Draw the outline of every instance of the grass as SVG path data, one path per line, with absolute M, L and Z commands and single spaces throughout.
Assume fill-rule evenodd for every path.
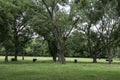
M 91 63 L 92 60 L 87 58 L 76 58 L 77 59 L 78 61 L 78 63 L 73 63 L 74 58 L 67 58 L 67 64 L 61 65 L 62 64 L 52 62 L 52 58 L 48 57 L 35 57 L 39 60 L 37 62 L 33 63 L 32 60 L 33 57 L 25 57 L 25 59 L 26 60 L 22 61 L 20 56 L 18 62 L 12 62 L 4 63 L 3 61 L 4 57 L 0 57 L 0 80 L 120 80 L 120 61 L 118 60 L 114 60 L 113 64 L 107 64 L 104 59 L 98 60 L 98 62 L 96 65 L 95 63 Z

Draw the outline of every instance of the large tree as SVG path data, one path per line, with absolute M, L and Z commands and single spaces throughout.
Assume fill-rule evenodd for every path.
M 36 9 L 40 9 L 38 11 L 38 15 L 35 15 L 38 17 L 34 17 L 33 21 L 34 20 L 36 20 L 34 27 L 33 27 L 36 32 L 41 35 L 45 37 L 44 38 L 48 41 L 48 43 L 50 50 L 51 53 L 54 54 L 56 60 L 56 56 L 58 52 L 58 54 L 59 62 L 63 64 L 66 63 L 65 60 L 64 54 L 65 48 L 65 42 L 67 38 L 68 37 L 75 26 L 74 26 L 77 22 L 79 18 L 76 18 L 75 17 L 72 13 L 72 10 L 74 9 L 68 10 L 70 12 L 68 13 L 63 9 L 64 8 L 60 9 L 60 5 L 62 7 L 69 6 L 69 7 L 71 6 L 66 3 L 67 1 L 63 2 L 65 1 L 58 0 L 54 0 L 46 1 L 48 0 L 43 0 L 41 1 L 36 2 L 37 7 L 39 7 Z M 73 19 L 74 17 L 75 19 Z
M 23 47 L 24 49 L 25 44 L 30 40 L 32 33 L 31 34 L 32 30 L 28 24 L 29 20 L 32 16 L 31 6 L 33 1 L 31 0 L 23 0 L 25 1 L 21 0 L 3 0 L 5 1 L 0 1 L 0 5 L 1 3 L 0 8 L 1 6 L 0 11 L 1 9 L 0 17 L 1 25 L 0 23 L 1 27 L 1 34 L 0 32 L 2 39 L 2 41 L 5 42 L 6 45 L 10 45 L 13 44 L 12 47 L 13 45 L 12 50 L 14 51 L 15 55 L 15 61 L 17 61 L 17 57 L 18 53 L 22 50 Z M 8 39 L 10 38 L 10 35 L 12 39 Z M 10 46 L 7 48 L 11 48 Z M 8 43 L 9 42 L 11 43 Z
M 18 53 L 23 52 L 20 50 L 22 50 L 27 42 L 31 39 L 32 35 L 32 30 L 28 24 L 30 19 L 32 16 L 31 6 L 29 5 L 32 5 L 32 0 L 15 0 L 11 1 L 8 2 L 12 3 L 15 7 L 12 11 L 13 19 L 12 18 L 11 22 L 13 33 L 13 41 L 14 47 L 15 57 L 15 61 L 17 61 L 17 59 Z
M 81 18 L 79 22 L 76 26 L 79 26 L 76 28 L 85 34 L 86 41 L 87 39 L 87 44 L 88 52 L 91 56 L 93 58 L 93 62 L 95 63 L 98 61 L 96 60 L 99 53 L 100 53 L 99 49 L 100 47 L 99 43 L 100 45 L 100 41 L 99 38 L 100 38 L 98 34 L 94 29 L 94 27 L 98 24 L 98 20 L 99 22 L 104 13 L 102 4 L 100 1 L 94 0 L 93 1 L 89 0 L 80 0 L 82 1 L 77 1 L 76 5 L 77 4 L 81 6 L 78 6 L 77 12 L 75 13 L 79 13 L 78 14 Z

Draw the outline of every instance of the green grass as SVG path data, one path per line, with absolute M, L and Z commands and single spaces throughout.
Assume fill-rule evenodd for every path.
M 4 60 L 4 57 L 0 57 L 0 80 L 120 80 L 120 61 L 114 60 L 113 64 L 111 64 L 109 65 L 104 59 L 98 60 L 98 63 L 96 64 L 91 63 L 92 60 L 91 59 L 83 58 L 77 58 L 78 62 L 79 63 L 73 63 L 73 60 L 76 58 L 67 58 L 67 64 L 62 65 L 58 63 L 54 63 L 50 57 L 37 57 L 38 61 L 34 63 L 32 61 L 32 57 L 25 57 L 25 59 L 26 60 L 22 61 L 20 56 L 18 62 L 12 62 L 4 63 L 3 58 Z

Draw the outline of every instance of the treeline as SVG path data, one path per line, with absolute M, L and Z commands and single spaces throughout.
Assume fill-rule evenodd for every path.
M 120 1 L 118 0 L 0 0 L 0 54 L 5 56 L 5 62 L 8 62 L 8 56 L 11 55 L 15 55 L 14 60 L 17 61 L 17 56 L 19 55 L 26 56 L 24 55 L 35 56 L 52 56 L 55 63 L 58 56 L 58 61 L 62 64 L 66 64 L 65 56 L 74 57 L 88 57 L 92 58 L 94 63 L 98 62 L 97 61 L 97 58 L 106 58 L 111 65 L 112 61 L 112 57 L 119 57 L 120 53 Z

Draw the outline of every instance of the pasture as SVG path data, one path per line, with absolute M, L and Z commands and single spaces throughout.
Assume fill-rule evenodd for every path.
M 98 59 L 98 63 L 92 63 L 92 59 L 86 58 L 66 58 L 67 62 L 67 64 L 59 64 L 58 62 L 54 63 L 50 57 L 36 57 L 38 60 L 36 62 L 32 62 L 33 57 L 25 57 L 25 58 L 24 62 L 20 56 L 18 60 L 18 62 L 12 62 L 10 61 L 8 63 L 4 63 L 4 57 L 0 57 L 0 80 L 120 80 L 120 61 L 118 60 L 113 60 L 115 61 L 111 64 L 109 64 L 104 60 L 106 59 Z M 78 61 L 78 63 L 73 63 L 74 59 L 77 59 Z M 9 57 L 9 60 L 12 58 L 13 57 Z

